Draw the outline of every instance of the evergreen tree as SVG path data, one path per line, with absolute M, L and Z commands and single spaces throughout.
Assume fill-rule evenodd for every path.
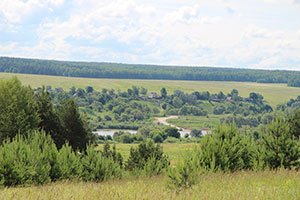
M 45 89 L 45 87 L 43 87 L 41 91 L 36 93 L 35 95 L 36 105 L 36 109 L 39 116 L 41 120 L 39 124 L 39 128 L 44 130 L 45 131 L 49 134 L 50 134 L 55 143 L 58 148 L 61 148 L 64 143 L 65 143 L 65 139 L 62 132 L 63 130 L 62 126 L 61 126 L 59 118 L 55 110 L 51 101 L 51 98 L 49 94 Z
M 93 142 L 94 139 L 86 121 L 82 119 L 80 115 L 79 110 L 73 99 L 67 99 L 69 100 L 64 100 L 61 106 L 58 111 L 61 122 L 63 129 L 64 137 L 74 150 L 84 150 L 89 142 Z
M 289 115 L 287 121 L 289 125 L 290 129 L 290 134 L 296 137 L 297 138 L 299 138 L 300 136 L 300 108 L 297 108 L 294 112 L 294 113 Z
M 277 116 L 275 120 L 269 125 L 267 127 L 265 132 L 261 134 L 261 138 L 259 141 L 259 145 L 256 151 L 256 156 L 254 160 L 254 164 L 256 168 L 261 169 L 267 168 L 274 169 L 281 167 L 282 168 L 286 168 L 299 167 L 300 149 L 299 141 L 292 135 L 291 136 L 289 126 L 286 122 L 281 116 Z
M 161 94 L 162 98 L 166 98 L 167 96 L 167 92 L 165 88 L 162 88 L 161 90 Z
M 251 168 L 251 160 L 252 156 L 253 140 L 248 136 L 241 133 L 240 132 L 237 127 L 236 124 L 232 123 L 228 125 L 224 123 L 223 124 L 219 124 L 214 133 L 206 135 L 201 141 L 195 152 L 192 159 L 196 167 L 199 168 L 212 171 L 216 171 L 220 170 L 225 171 L 233 171 Z

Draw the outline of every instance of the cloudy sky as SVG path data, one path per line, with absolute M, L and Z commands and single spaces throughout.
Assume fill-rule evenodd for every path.
M 250 68 L 300 70 L 300 0 L 177 0 L 0 0 L 0 56 L 5 56 L 65 60 L 157 64 L 203 66 L 212 66 Z

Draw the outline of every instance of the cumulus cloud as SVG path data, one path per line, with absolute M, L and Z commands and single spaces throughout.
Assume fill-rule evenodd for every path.
M 14 50 L 18 43 L 16 42 L 12 42 L 7 45 L 0 45 L 0 52 L 3 56 L 3 54 L 8 54 L 12 52 Z
M 18 55 L 24 57 L 37 57 L 53 59 L 121 62 L 163 64 L 190 65 L 223 66 L 263 68 L 270 68 L 278 66 L 292 68 L 299 61 L 300 41 L 300 30 L 296 30 L 287 25 L 293 20 L 282 14 L 281 21 L 269 16 L 277 16 L 279 9 L 290 9 L 286 6 L 282 7 L 284 0 L 264 0 L 270 4 L 251 1 L 251 9 L 237 1 L 214 0 L 206 1 L 189 0 L 185 1 L 177 0 L 164 0 L 159 2 L 142 0 L 73 0 L 72 3 L 62 0 L 1 0 L 0 5 L 0 27 L 14 27 L 6 31 L 10 33 L 14 30 L 14 35 L 6 34 L 5 45 L 1 46 L 2 42 L 0 38 L 0 51 L 2 55 Z M 35 17 L 43 9 L 48 12 L 40 14 L 41 20 L 34 24 L 28 24 L 25 19 L 29 16 Z M 23 41 L 14 42 L 14 38 L 21 36 L 23 31 L 27 32 L 27 36 L 37 37 L 29 43 L 25 37 Z M 285 4 L 291 7 L 291 3 L 300 0 L 287 0 Z M 295 8 L 282 13 L 294 14 Z M 253 7 L 258 8 L 253 15 Z M 294 19 L 293 24 L 300 24 Z M 52 18 L 47 14 L 54 13 Z
M 1 0 L 0 3 L 0 12 L 9 22 L 16 23 L 20 23 L 24 17 L 31 15 L 33 15 L 35 11 L 36 11 L 43 8 L 47 8 L 52 5 L 56 6 L 60 6 L 64 4 L 64 0 L 30 0 L 26 1 L 18 0 Z

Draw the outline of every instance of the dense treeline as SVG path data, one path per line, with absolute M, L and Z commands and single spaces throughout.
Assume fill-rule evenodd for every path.
M 229 81 L 250 82 L 273 83 L 289 83 L 289 86 L 294 86 L 299 87 L 299 80 L 300 72 L 286 71 L 281 71 L 275 70 L 271 71 L 265 70 L 240 69 L 226 68 L 204 67 L 188 67 L 180 66 L 176 67 L 172 66 L 146 65 L 121 64 L 115 63 L 78 62 L 60 61 L 16 58 L 0 57 L 0 72 L 23 73 L 36 74 L 77 77 L 100 78 L 136 79 L 150 79 L 173 80 L 190 80 L 213 81 Z
M 300 76 L 298 73 L 297 75 L 291 76 L 288 80 L 288 86 L 295 87 L 300 87 Z

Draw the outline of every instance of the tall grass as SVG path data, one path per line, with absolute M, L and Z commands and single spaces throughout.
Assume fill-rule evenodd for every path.
M 279 171 L 262 171 L 258 172 L 248 171 L 241 171 L 229 174 L 225 173 L 213 173 L 203 174 L 197 178 L 197 184 L 188 189 L 184 189 L 179 192 L 165 188 L 165 182 L 168 178 L 165 176 L 160 176 L 149 178 L 114 180 L 100 183 L 88 182 L 80 182 L 68 181 L 58 182 L 40 186 L 9 188 L 0 188 L 0 199 L 3 200 L 48 200 L 52 199 L 69 200 L 86 200 L 103 199 L 107 200 L 114 199 L 147 199 L 151 200 L 162 199 L 195 199 L 199 200 L 218 199 L 230 200 L 235 199 L 267 199 L 290 200 L 299 199 L 300 193 L 300 172 L 289 170 L 283 170 Z

